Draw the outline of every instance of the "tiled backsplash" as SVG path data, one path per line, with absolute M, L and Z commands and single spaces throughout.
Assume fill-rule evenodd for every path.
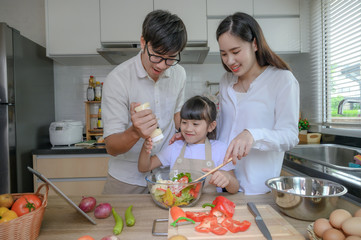
M 76 120 L 85 122 L 85 111 L 86 91 L 88 84 L 89 76 L 93 75 L 97 81 L 104 82 L 108 73 L 116 66 L 65 66 L 54 62 L 55 86 L 55 103 L 56 121 L 68 119 Z M 214 82 L 219 82 L 222 76 L 225 71 L 221 64 L 187 64 L 182 65 L 185 69 L 187 74 L 186 91 L 185 100 L 197 94 L 214 94 L 218 92 L 218 85 L 207 86 L 205 81 Z

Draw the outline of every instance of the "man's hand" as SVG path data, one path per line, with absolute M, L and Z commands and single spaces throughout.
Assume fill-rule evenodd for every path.
M 141 104 L 132 102 L 130 106 L 131 122 L 132 120 L 133 127 L 139 137 L 144 138 L 144 139 L 150 136 L 153 131 L 157 128 L 157 120 L 155 115 L 153 114 L 151 109 L 147 109 L 137 112 L 135 112 L 135 107 L 139 106 Z
M 181 133 L 179 132 L 177 133 L 175 133 L 172 137 L 169 142 L 169 145 L 173 144 L 175 141 L 180 140 L 184 140 L 184 139 Z

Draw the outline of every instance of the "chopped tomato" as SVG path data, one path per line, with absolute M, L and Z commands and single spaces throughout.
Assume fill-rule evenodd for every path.
M 187 211 L 185 212 L 187 217 L 195 221 L 196 222 L 202 222 L 205 217 L 209 217 L 209 212 L 195 212 Z
M 222 226 L 227 228 L 230 232 L 235 233 L 242 231 L 246 231 L 250 226 L 251 224 L 250 222 L 245 220 L 246 221 L 241 222 L 233 219 L 229 217 L 230 218 L 226 218 L 221 224 Z
M 178 182 L 183 183 L 188 183 L 189 181 L 189 180 L 188 176 L 185 176 L 181 177 L 178 181 Z

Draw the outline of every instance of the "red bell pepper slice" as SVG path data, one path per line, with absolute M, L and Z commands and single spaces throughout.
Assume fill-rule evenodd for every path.
M 246 221 L 241 222 L 233 219 L 229 217 L 230 218 L 226 218 L 221 224 L 222 226 L 227 228 L 230 232 L 235 233 L 242 231 L 246 231 L 250 226 L 251 224 L 250 222 L 245 220 Z
M 220 215 L 219 212 L 223 214 L 227 217 L 232 217 L 234 214 L 236 205 L 231 201 L 223 196 L 217 196 L 213 202 L 211 203 L 216 206 L 211 210 L 211 214 L 218 216 Z
M 184 176 L 182 177 L 177 181 L 180 183 L 188 183 L 189 181 L 189 180 L 188 176 Z
M 195 212 L 187 211 L 185 212 L 187 217 L 195 221 L 196 222 L 202 222 L 204 218 L 209 217 L 209 212 Z
M 225 235 L 223 234 L 227 233 L 227 229 L 223 228 L 222 226 L 218 224 L 217 220 L 218 219 L 214 216 L 210 217 L 205 217 L 201 223 L 197 226 L 196 225 L 195 230 L 199 232 L 206 233 L 211 232 L 218 235 Z

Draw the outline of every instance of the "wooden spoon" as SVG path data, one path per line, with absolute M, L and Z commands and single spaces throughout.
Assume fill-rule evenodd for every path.
M 208 172 L 202 176 L 193 181 L 194 182 L 201 180 L 203 178 L 204 178 L 213 173 L 227 164 L 232 161 L 232 157 L 230 158 L 225 162 L 224 162 L 220 165 Z

